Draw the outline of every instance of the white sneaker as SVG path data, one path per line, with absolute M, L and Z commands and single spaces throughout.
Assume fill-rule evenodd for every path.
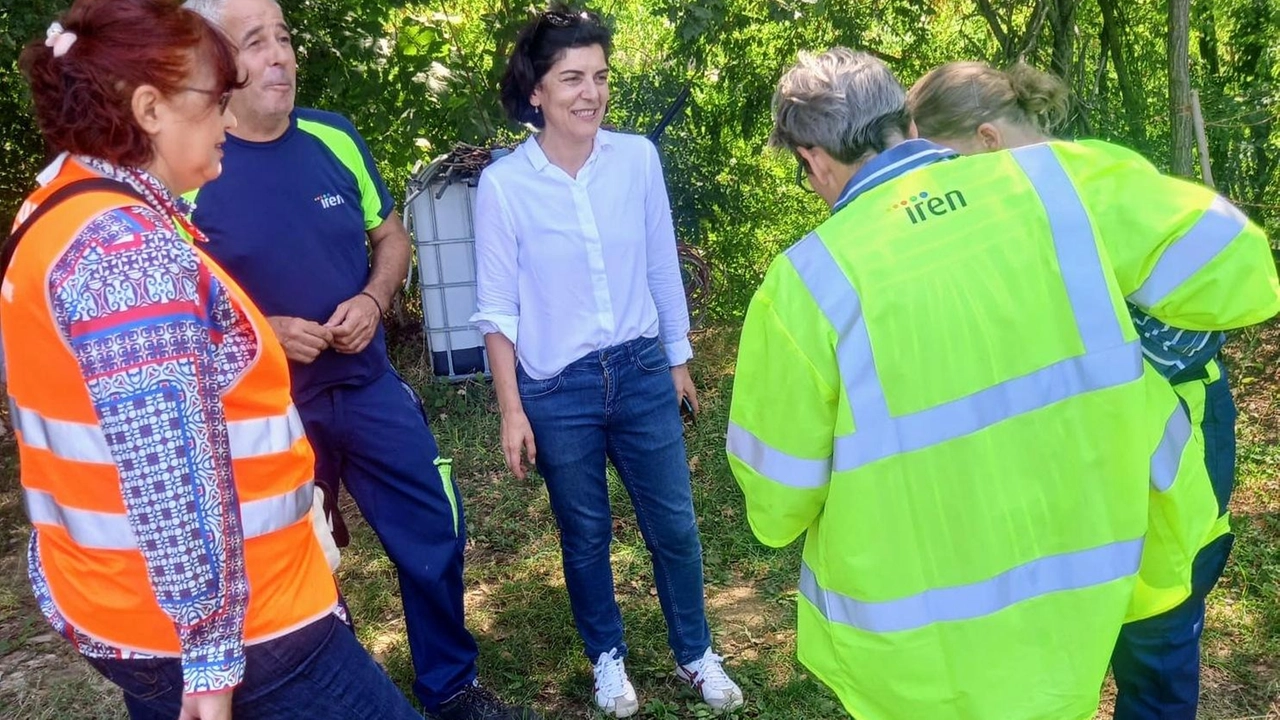
M 743 694 L 740 688 L 725 672 L 722 665 L 723 658 L 715 654 L 708 648 L 702 657 L 686 665 L 678 665 L 676 675 L 700 692 L 705 703 L 717 711 L 728 711 L 742 706 L 744 702 Z
M 594 676 L 595 680 L 594 697 L 595 703 L 603 712 L 612 717 L 623 718 L 629 717 L 638 712 L 639 706 L 637 695 L 627 676 L 623 657 L 618 657 L 616 647 L 607 654 L 601 653 L 594 666 Z

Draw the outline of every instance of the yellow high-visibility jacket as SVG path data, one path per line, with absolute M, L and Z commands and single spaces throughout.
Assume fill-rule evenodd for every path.
M 930 164 L 866 190 L 775 261 L 751 304 L 742 332 L 728 438 L 729 462 L 745 495 L 750 525 L 761 542 L 781 547 L 807 531 L 800 584 L 798 650 L 801 661 L 832 689 L 858 720 L 1066 720 L 1091 717 L 1120 624 L 1185 599 L 1190 562 L 1216 520 L 1216 505 L 1190 421 L 1168 382 L 1144 362 L 1125 300 L 1164 321 L 1190 329 L 1228 329 L 1262 321 L 1280 311 L 1280 290 L 1264 233 L 1211 191 L 1087 146 L 1050 143 Z

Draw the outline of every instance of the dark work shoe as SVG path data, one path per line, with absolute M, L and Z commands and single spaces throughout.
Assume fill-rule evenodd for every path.
M 541 716 L 531 709 L 509 705 L 501 700 L 492 692 L 474 682 L 442 705 L 434 715 L 428 713 L 425 717 L 441 720 L 542 720 Z

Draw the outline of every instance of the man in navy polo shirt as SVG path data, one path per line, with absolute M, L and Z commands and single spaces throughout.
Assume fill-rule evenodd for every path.
M 411 251 L 408 237 L 365 144 L 352 125 L 339 115 L 294 107 L 296 61 L 287 24 L 275 0 L 190 0 L 187 5 L 222 27 L 239 47 L 238 64 L 249 85 L 233 94 L 230 106 L 240 123 L 226 140 L 222 176 L 195 195 L 195 222 L 209 237 L 206 252 L 225 268 L 263 310 L 289 357 L 294 401 L 317 456 L 316 479 L 334 498 L 340 477 L 397 568 L 415 677 L 413 690 L 429 715 L 444 720 L 507 720 L 538 717 L 532 711 L 507 705 L 476 683 L 476 643 L 464 624 L 463 592 L 464 521 L 456 486 L 436 469 L 438 451 L 417 395 L 390 366 L 380 318 L 407 272 Z

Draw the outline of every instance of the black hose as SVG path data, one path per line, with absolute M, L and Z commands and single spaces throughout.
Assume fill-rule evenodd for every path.
M 677 96 L 655 128 L 646 135 L 650 141 L 657 144 L 661 136 L 670 123 L 674 121 L 678 113 L 682 110 L 684 105 L 686 104 L 691 92 L 691 85 L 686 85 Z

